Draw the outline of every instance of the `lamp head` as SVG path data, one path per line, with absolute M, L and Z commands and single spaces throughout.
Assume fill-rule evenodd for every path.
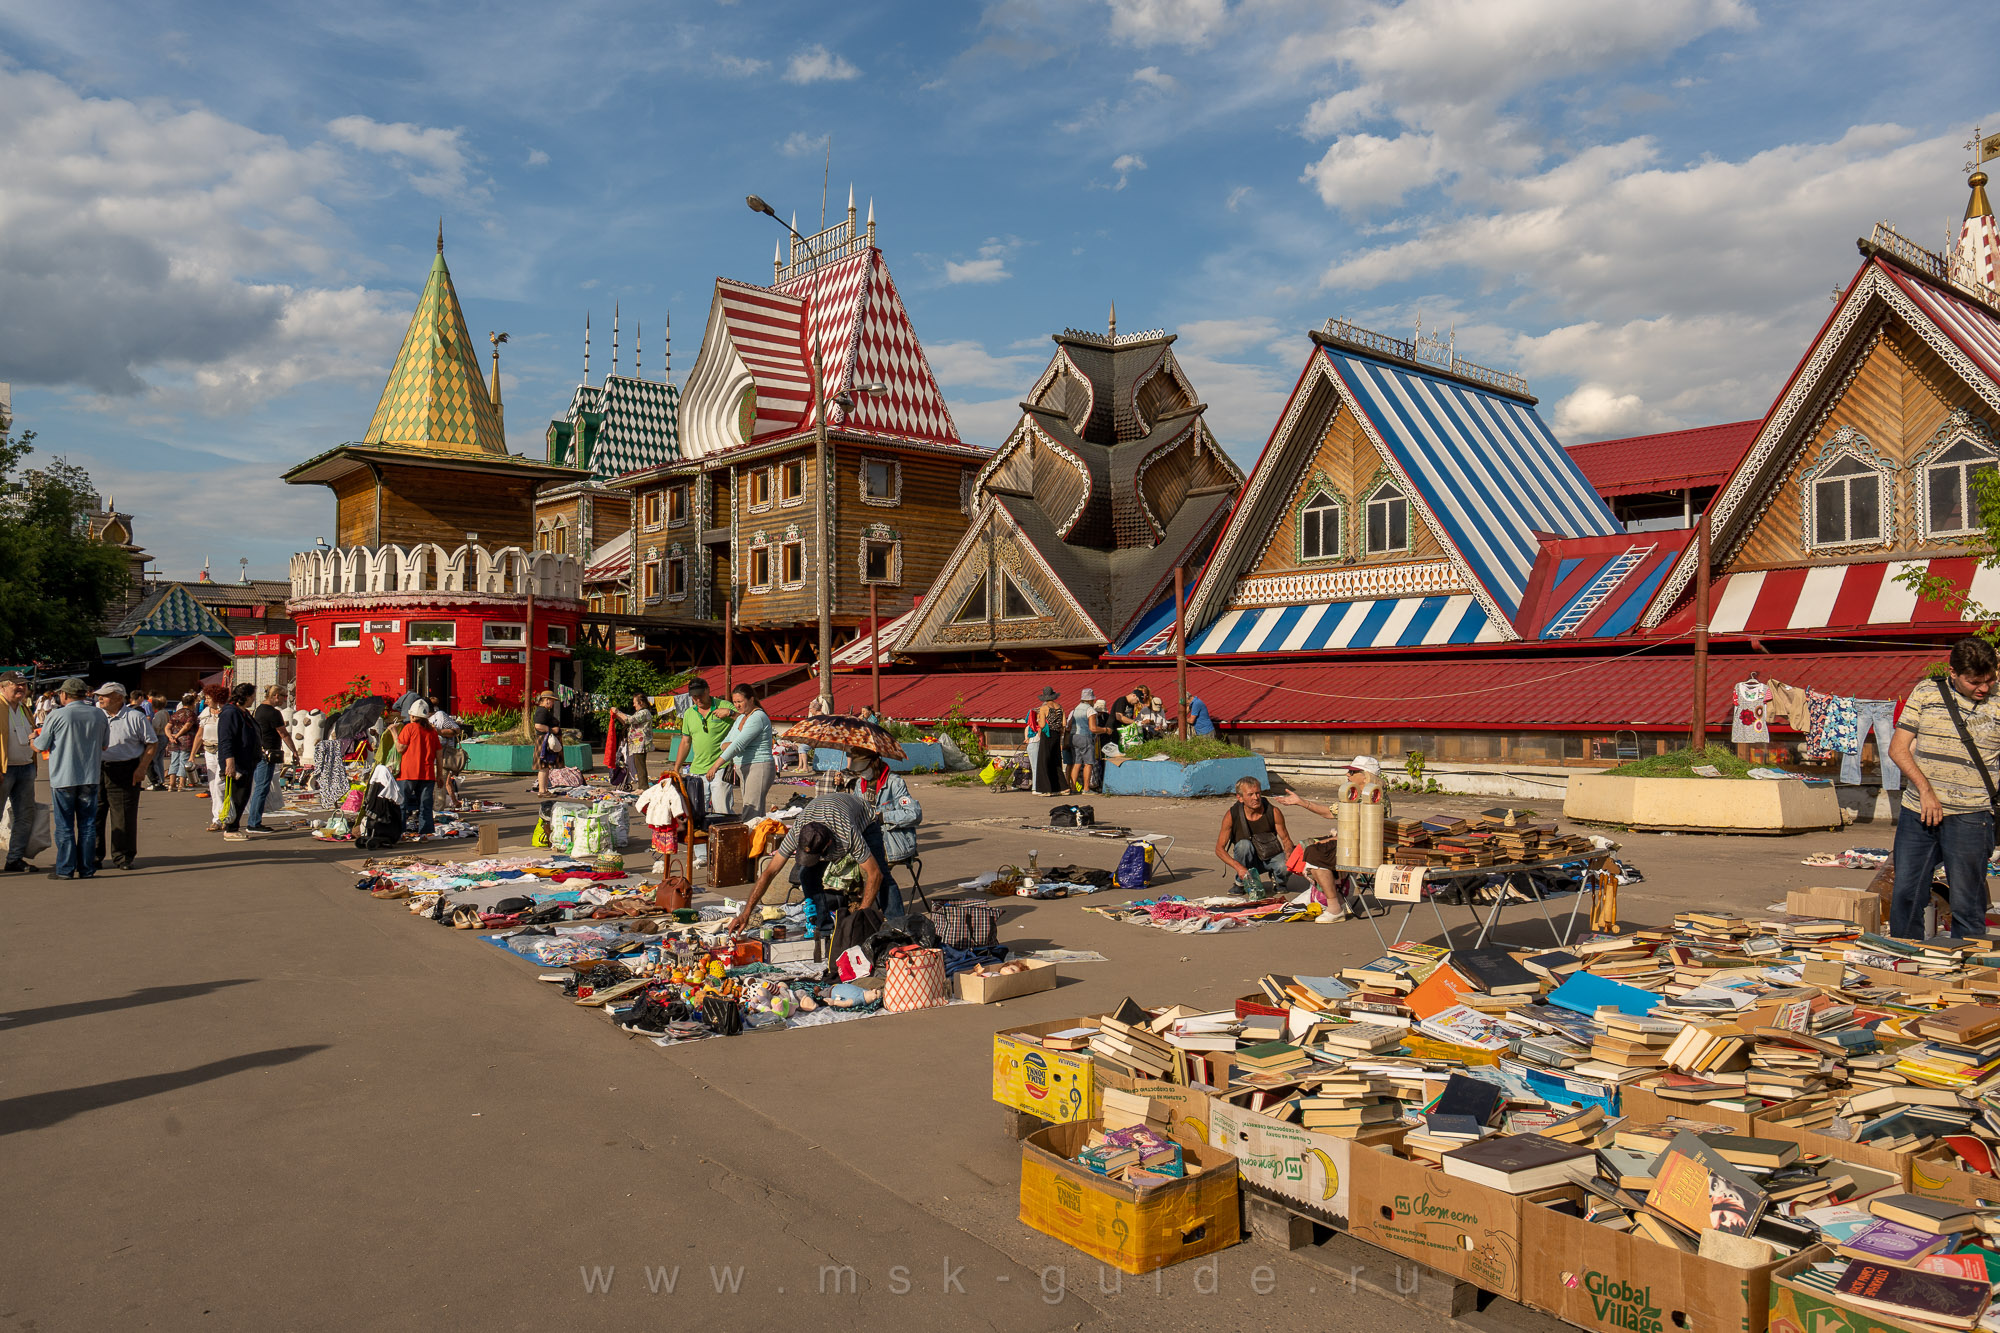
M 753 194 L 746 196 L 746 204 L 754 212 L 769 215 L 775 218 L 776 214 L 771 206 L 759 196 Z

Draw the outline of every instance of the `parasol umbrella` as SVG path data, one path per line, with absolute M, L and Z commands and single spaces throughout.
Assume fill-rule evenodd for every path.
M 858 718 L 838 715 L 814 715 L 791 727 L 786 734 L 787 740 L 832 748 L 868 751 L 889 759 L 903 760 L 906 756 L 899 743 L 882 727 Z
M 379 696 L 369 696 L 356 701 L 336 715 L 333 720 L 334 736 L 343 743 L 348 743 L 365 733 L 379 721 L 387 710 L 389 701 Z

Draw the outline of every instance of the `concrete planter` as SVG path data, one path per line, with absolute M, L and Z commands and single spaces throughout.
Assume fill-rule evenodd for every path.
M 907 773 L 920 770 L 941 772 L 944 768 L 944 754 L 942 744 L 906 741 L 900 743 L 906 757 L 902 760 L 888 760 L 888 767 L 894 772 Z M 845 768 L 849 760 L 848 751 L 817 746 L 814 751 L 814 769 L 821 772 L 836 771 Z
M 533 746 L 522 745 L 467 744 L 462 747 L 466 756 L 466 768 L 468 772 L 512 774 L 525 774 L 533 771 Z M 592 767 L 590 746 L 577 744 L 564 747 L 564 763 L 586 772 Z
M 1104 789 L 1107 794 L 1183 797 L 1223 795 L 1231 794 L 1236 783 L 1246 776 L 1268 787 L 1268 775 L 1263 758 L 1253 756 L 1222 758 L 1189 764 L 1152 760 L 1138 760 L 1105 764 Z
M 1581 774 L 1570 779 L 1564 806 L 1565 817 L 1645 829 L 1778 834 L 1840 828 L 1843 818 L 1832 786 L 1811 786 L 1799 781 L 1743 779 L 1653 778 Z

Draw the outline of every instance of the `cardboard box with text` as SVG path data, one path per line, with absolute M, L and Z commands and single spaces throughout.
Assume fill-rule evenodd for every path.
M 1402 1158 L 1384 1149 L 1359 1144 L 1350 1154 L 1351 1235 L 1512 1300 L 1521 1299 L 1521 1198 L 1445 1174 L 1440 1169 Z
M 1096 1018 L 1076 1018 L 996 1032 L 993 1045 L 993 1100 L 1004 1105 L 1054 1123 L 1096 1118 L 1094 1061 L 1089 1050 L 1061 1051 L 1044 1049 L 1035 1038 L 1070 1028 L 1098 1026 Z
M 1209 1097 L 1209 1144 L 1236 1157 L 1244 1190 L 1278 1200 L 1288 1208 L 1328 1226 L 1343 1229 L 1348 1226 L 1352 1202 L 1349 1175 L 1350 1149 L 1355 1141 L 1315 1131 L 1238 1105 L 1219 1094 Z
M 1199 1172 L 1179 1180 L 1143 1189 L 1093 1172 L 1072 1160 L 1096 1127 L 1094 1120 L 1052 1125 L 1023 1141 L 1019 1221 L 1126 1273 L 1143 1274 L 1232 1246 L 1242 1238 L 1236 1162 L 1228 1153 L 1180 1139 L 1188 1161 Z

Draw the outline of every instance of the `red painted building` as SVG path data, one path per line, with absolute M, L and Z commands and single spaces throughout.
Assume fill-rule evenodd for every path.
M 492 385 L 483 376 L 441 252 L 438 256 L 365 439 L 318 454 L 285 474 L 291 484 L 324 484 L 335 493 L 335 541 L 292 557 L 290 610 L 299 707 L 320 707 L 341 695 L 376 694 L 395 698 L 408 689 L 439 694 L 455 713 L 519 706 L 542 686 L 577 685 L 571 654 L 583 612 L 580 565 L 574 557 L 533 549 L 535 493 L 543 483 L 578 481 L 580 471 L 531 461 L 506 451 L 495 353 Z

